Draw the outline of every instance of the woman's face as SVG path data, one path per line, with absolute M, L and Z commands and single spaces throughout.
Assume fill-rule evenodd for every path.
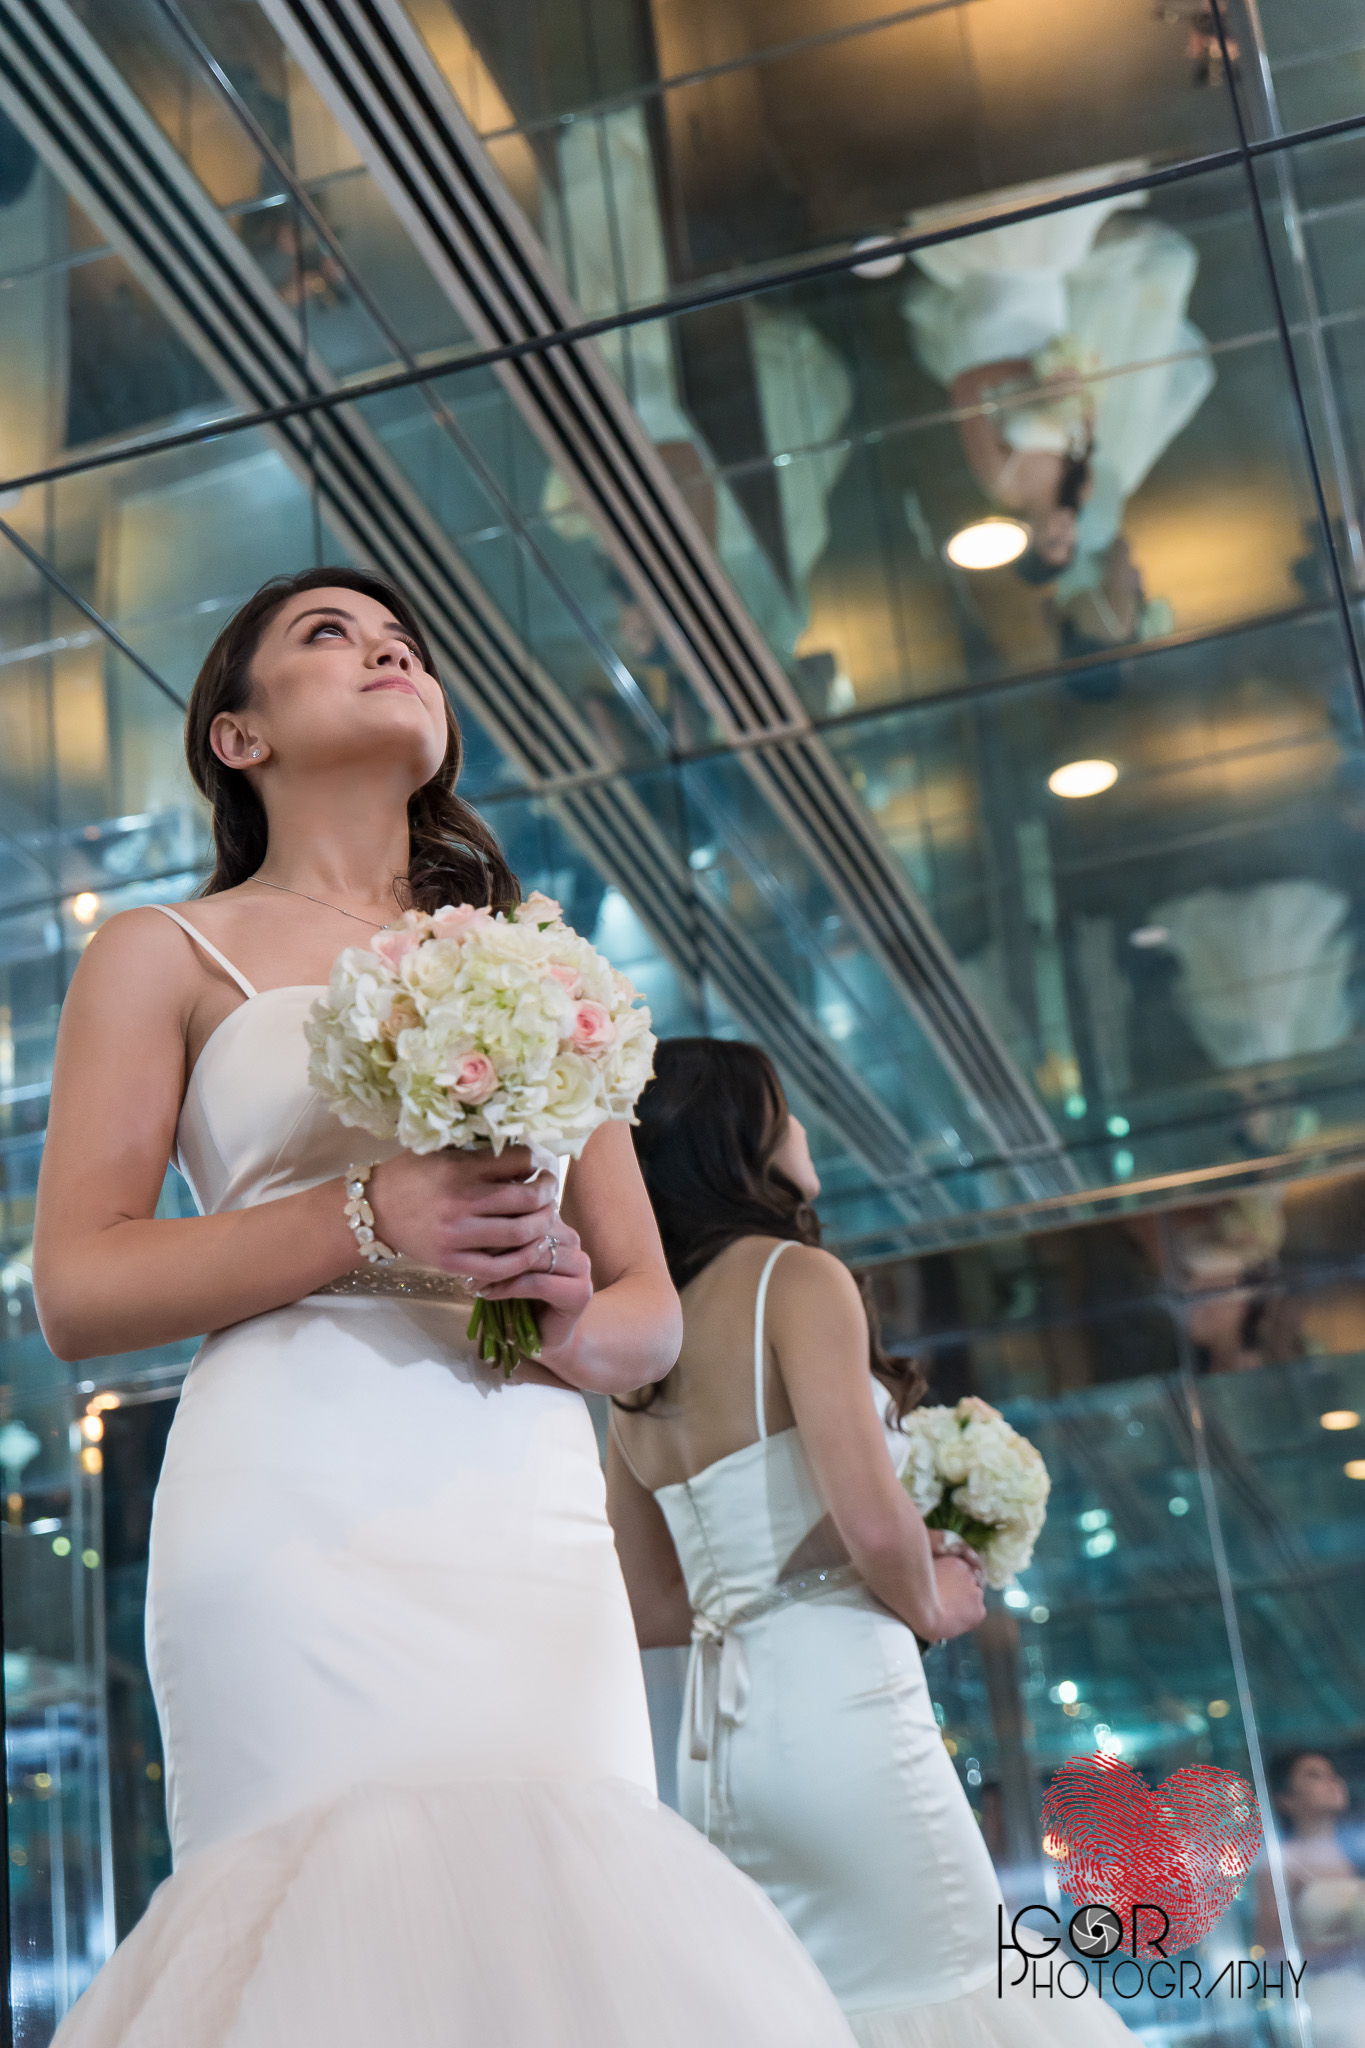
M 821 1191 L 820 1180 L 812 1162 L 805 1128 L 794 1114 L 789 1113 L 782 1139 L 773 1155 L 771 1163 L 791 1181 L 808 1201 L 815 1202 Z
M 1319 1754 L 1307 1754 L 1296 1761 L 1288 1783 L 1276 1797 L 1276 1806 L 1297 1828 L 1346 1813 L 1349 1803 L 1349 1789 L 1327 1756 Z
M 1075 553 L 1077 542 L 1077 514 L 1070 508 L 1053 504 L 1040 509 L 1032 520 L 1032 543 L 1036 552 L 1044 561 L 1059 569 L 1067 567 Z
M 210 732 L 216 754 L 229 765 L 268 776 L 271 769 L 321 773 L 368 763 L 399 774 L 412 793 L 439 771 L 447 746 L 446 712 L 440 685 L 425 669 L 415 641 L 378 600 L 358 591 L 339 587 L 308 590 L 284 602 L 267 624 L 251 666 L 251 699 L 240 713 L 219 715 Z

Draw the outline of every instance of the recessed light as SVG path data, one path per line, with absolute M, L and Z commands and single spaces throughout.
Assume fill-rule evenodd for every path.
M 1365 1457 L 1347 1461 L 1343 1468 L 1345 1475 L 1354 1480 L 1365 1480 Z
M 1145 925 L 1137 928 L 1130 932 L 1128 941 L 1131 945 L 1140 949 L 1154 949 L 1168 945 L 1170 934 L 1166 927 L 1159 925 Z
M 1358 1427 L 1361 1418 L 1357 1412 L 1347 1409 L 1326 1411 L 1319 1418 L 1321 1427 L 1329 1431 L 1343 1431 Z
M 997 568 L 1017 559 L 1026 551 L 1029 541 L 1028 529 L 1019 522 L 1008 518 L 992 516 L 972 523 L 958 530 L 946 543 L 945 552 L 950 562 L 963 570 L 979 571 Z
M 1074 761 L 1057 768 L 1048 778 L 1048 788 L 1057 796 L 1070 799 L 1086 798 L 1102 792 L 1113 786 L 1118 776 L 1117 766 L 1109 761 L 1091 759 Z
M 77 894 L 71 904 L 72 915 L 80 924 L 89 924 L 95 919 L 100 907 L 100 898 L 95 892 L 84 891 Z

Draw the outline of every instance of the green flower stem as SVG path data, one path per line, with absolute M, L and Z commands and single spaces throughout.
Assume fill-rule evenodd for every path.
M 972 1548 L 980 1550 L 998 1533 L 995 1526 L 975 1520 L 950 1502 L 943 1500 L 924 1517 L 927 1528 L 955 1532 Z
M 467 1338 L 476 1344 L 482 1362 L 501 1368 L 504 1376 L 509 1378 L 522 1358 L 537 1359 L 541 1354 L 541 1338 L 534 1311 L 529 1301 L 522 1299 L 491 1301 L 477 1298 L 467 1328 Z

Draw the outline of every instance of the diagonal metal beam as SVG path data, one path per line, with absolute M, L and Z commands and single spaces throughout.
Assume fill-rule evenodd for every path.
M 744 767 L 830 889 L 851 926 L 900 990 L 974 1111 L 1039 1195 L 1077 1182 L 1048 1116 L 965 983 L 938 929 L 822 740 L 814 734 L 790 679 L 757 629 L 594 342 L 578 341 L 498 364 L 498 374 L 557 468 L 568 479 L 625 579 L 726 737 L 741 738 L 769 729 L 798 735 L 742 754 Z M 353 142 L 446 295 L 476 339 L 490 347 L 562 335 L 582 317 L 469 124 L 400 0 L 259 0 L 260 5 Z
M 233 400 L 254 409 L 337 388 L 321 360 L 301 349 L 296 316 L 283 303 L 174 149 L 63 0 L 8 0 L 0 15 L 0 105 L 127 263 L 159 307 Z M 529 797 L 544 779 L 619 767 L 553 677 L 533 658 L 379 440 L 338 393 L 336 405 L 271 429 L 284 457 L 319 495 L 329 522 L 352 550 L 408 589 L 431 628 L 458 701 L 470 708 L 527 780 Z M 692 986 L 708 977 L 731 1010 L 770 1045 L 795 1085 L 813 1102 L 907 1218 L 945 1212 L 948 1204 L 918 1163 L 912 1138 L 838 1056 L 724 906 L 700 893 L 680 851 L 630 785 L 620 778 L 543 799 L 572 840 L 634 906 L 656 942 Z

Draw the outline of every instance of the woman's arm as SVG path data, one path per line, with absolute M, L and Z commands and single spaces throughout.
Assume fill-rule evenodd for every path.
M 287 1305 L 361 1263 L 344 1214 L 342 1180 L 243 1210 L 189 1220 L 155 1218 L 186 1082 L 186 1031 L 205 982 L 189 942 L 165 918 L 145 909 L 114 918 L 96 934 L 73 976 L 59 1028 L 48 1133 L 40 1176 L 34 1252 L 35 1293 L 45 1336 L 56 1355 L 69 1361 L 175 1342 Z M 525 1266 L 552 1216 L 553 1186 L 547 1177 L 525 1185 L 531 1162 L 525 1148 L 509 1148 L 498 1161 L 485 1153 L 402 1156 L 376 1169 L 370 1184 L 389 1242 L 420 1262 L 493 1284 Z
M 870 1385 L 868 1322 L 856 1282 L 839 1260 L 813 1247 L 800 1247 L 785 1254 L 774 1269 L 768 1298 L 767 1327 L 813 1479 L 857 1570 L 877 1597 L 926 1642 L 964 1632 L 985 1618 L 980 1586 L 969 1564 L 955 1556 L 934 1557 L 924 1520 L 895 1475 Z
M 613 1433 L 609 1436 L 606 1471 L 607 1505 L 641 1649 L 682 1645 L 690 1640 L 692 1614 L 685 1581 L 667 1523 L 655 1499 L 630 1472 Z
M 626 1124 L 617 1122 L 599 1127 L 568 1172 L 561 1217 L 542 1226 L 561 1241 L 554 1274 L 536 1269 L 480 1290 L 487 1299 L 520 1297 L 541 1302 L 542 1362 L 568 1383 L 586 1391 L 624 1393 L 662 1378 L 675 1362 L 682 1342 L 682 1313 L 666 1264 Z
M 970 469 L 985 492 L 993 496 L 997 480 L 1014 453 L 1002 433 L 1001 414 L 979 410 L 988 393 L 1006 383 L 1033 381 L 1031 364 L 1025 359 L 976 366 L 957 375 L 949 391 L 953 406 L 967 415 L 958 421 L 959 434 Z

